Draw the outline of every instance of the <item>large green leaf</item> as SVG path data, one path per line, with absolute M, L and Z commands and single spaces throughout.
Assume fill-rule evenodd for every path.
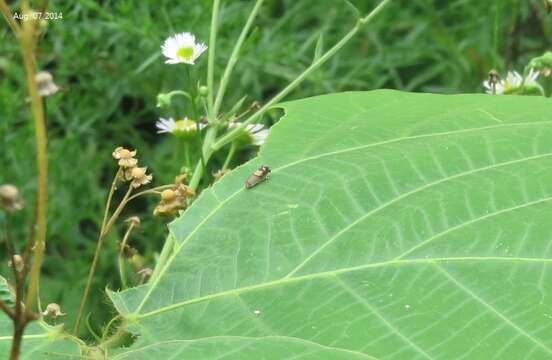
M 170 226 L 172 234 L 153 278 L 147 285 L 111 295 L 118 311 L 129 320 L 128 330 L 138 335 L 135 344 L 113 356 L 117 359 L 185 358 L 190 359 L 547 359 L 552 358 L 552 222 L 552 102 L 544 98 L 469 95 L 449 96 L 377 91 L 322 96 L 283 104 L 286 114 L 273 130 L 259 157 L 232 172 L 210 190 L 206 190 L 192 207 Z M 246 191 L 242 182 L 262 163 L 273 168 L 270 180 Z
M 552 359 L 552 225 L 549 217 L 552 203 L 552 102 L 544 98 L 471 95 L 450 96 L 377 91 L 322 96 L 283 104 L 286 114 L 274 128 L 257 158 L 229 174 L 202 195 L 184 215 L 170 225 L 171 234 L 149 284 L 110 295 L 118 311 L 126 320 L 126 329 L 135 334 L 136 341 L 127 348 L 109 350 L 108 359 L 446 359 Z M 274 169 L 270 180 L 245 191 L 243 181 L 262 163 Z

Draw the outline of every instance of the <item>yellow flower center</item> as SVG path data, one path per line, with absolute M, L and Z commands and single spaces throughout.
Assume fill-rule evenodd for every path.
M 179 48 L 177 51 L 177 55 L 179 58 L 183 58 L 187 61 L 191 61 L 193 54 L 193 49 L 189 47 L 185 48 Z
M 175 122 L 176 126 L 176 130 L 186 132 L 196 130 L 196 125 L 194 121 L 189 119 L 181 119 L 183 120 L 178 120 Z
M 134 179 L 140 179 L 144 177 L 145 177 L 146 172 L 146 168 L 142 168 L 136 167 L 132 169 L 131 173 Z

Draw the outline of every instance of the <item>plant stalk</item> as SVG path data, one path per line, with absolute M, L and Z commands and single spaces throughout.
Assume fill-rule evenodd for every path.
M 134 223 L 130 223 L 129 227 L 125 233 L 121 242 L 118 260 L 119 273 L 121 282 L 122 289 L 126 289 L 127 285 L 125 267 L 124 251 L 130 234 L 134 227 Z
M 239 53 L 247 35 L 256 16 L 259 10 L 262 5 L 264 0 L 257 0 L 244 26 L 234 47 L 229 60 L 227 64 L 223 75 L 220 82 L 215 101 L 213 112 L 215 117 L 218 115 L 229 79 L 232 73 L 234 67 L 239 57 Z
M 208 112 L 207 116 L 210 123 L 212 123 L 215 121 L 216 115 L 213 110 L 214 110 L 214 74 L 216 46 L 216 40 L 218 28 L 218 20 L 220 4 L 220 0 L 214 0 L 213 5 L 211 22 L 209 43 L 208 62 L 207 84 L 208 90 L 207 98 Z

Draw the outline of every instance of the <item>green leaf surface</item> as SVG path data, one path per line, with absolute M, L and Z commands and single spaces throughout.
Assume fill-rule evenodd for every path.
M 211 189 L 205 190 L 189 210 L 170 225 L 171 234 L 152 278 L 145 286 L 108 294 L 137 340 L 130 347 L 108 351 L 108 359 L 500 359 L 552 359 L 552 227 L 550 219 L 552 200 L 552 105 L 548 98 L 506 96 L 413 94 L 391 91 L 344 93 L 310 98 L 283 104 L 286 114 L 273 129 L 257 158 L 229 173 Z M 268 180 L 247 191 L 242 184 L 262 163 L 272 167 L 272 176 Z
M 273 130 L 259 157 L 232 172 L 210 190 L 205 191 L 194 205 L 170 227 L 173 238 L 169 255 L 157 271 L 156 277 L 145 286 L 110 295 L 120 313 L 131 320 L 128 329 L 139 336 L 135 344 L 115 357 L 119 359 L 163 357 L 176 352 L 183 358 L 258 359 L 316 359 L 353 358 L 378 359 L 552 359 L 551 215 L 552 203 L 552 103 L 545 98 L 468 95 L 450 96 L 377 91 L 322 96 L 283 104 L 286 114 Z M 271 179 L 246 191 L 242 182 L 262 163 L 272 167 Z

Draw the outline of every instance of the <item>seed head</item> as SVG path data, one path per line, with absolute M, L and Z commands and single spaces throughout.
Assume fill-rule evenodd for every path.
M 123 147 L 118 147 L 113 151 L 112 156 L 117 160 L 119 160 L 118 165 L 125 168 L 132 168 L 138 165 L 138 160 L 134 158 L 137 152 L 136 150 L 131 151 Z
M 139 227 L 141 223 L 139 217 L 135 216 L 131 216 L 124 221 L 127 225 L 132 226 L 137 228 Z
M 151 182 L 152 178 L 152 174 L 146 174 L 147 168 L 148 167 L 134 167 L 130 172 L 132 179 L 131 185 L 135 188 L 137 188 L 142 185 L 145 185 Z
M 15 270 L 19 273 L 24 269 L 24 261 L 21 255 L 17 254 L 14 254 L 12 258 L 14 260 L 10 260 L 8 263 L 9 268 L 10 267 L 14 266 Z
M 8 211 L 13 211 L 22 209 L 24 206 L 24 202 L 18 190 L 14 185 L 9 184 L 0 185 L 0 207 Z
M 53 95 L 59 91 L 60 89 L 54 82 L 52 74 L 46 71 L 40 71 L 35 75 L 35 79 L 38 88 L 38 92 L 40 96 L 45 97 Z
M 57 317 L 65 315 L 65 313 L 62 313 L 59 305 L 55 303 L 50 303 L 49 305 L 48 303 L 46 310 L 41 314 L 44 316 L 49 316 L 53 318 L 57 318 Z

